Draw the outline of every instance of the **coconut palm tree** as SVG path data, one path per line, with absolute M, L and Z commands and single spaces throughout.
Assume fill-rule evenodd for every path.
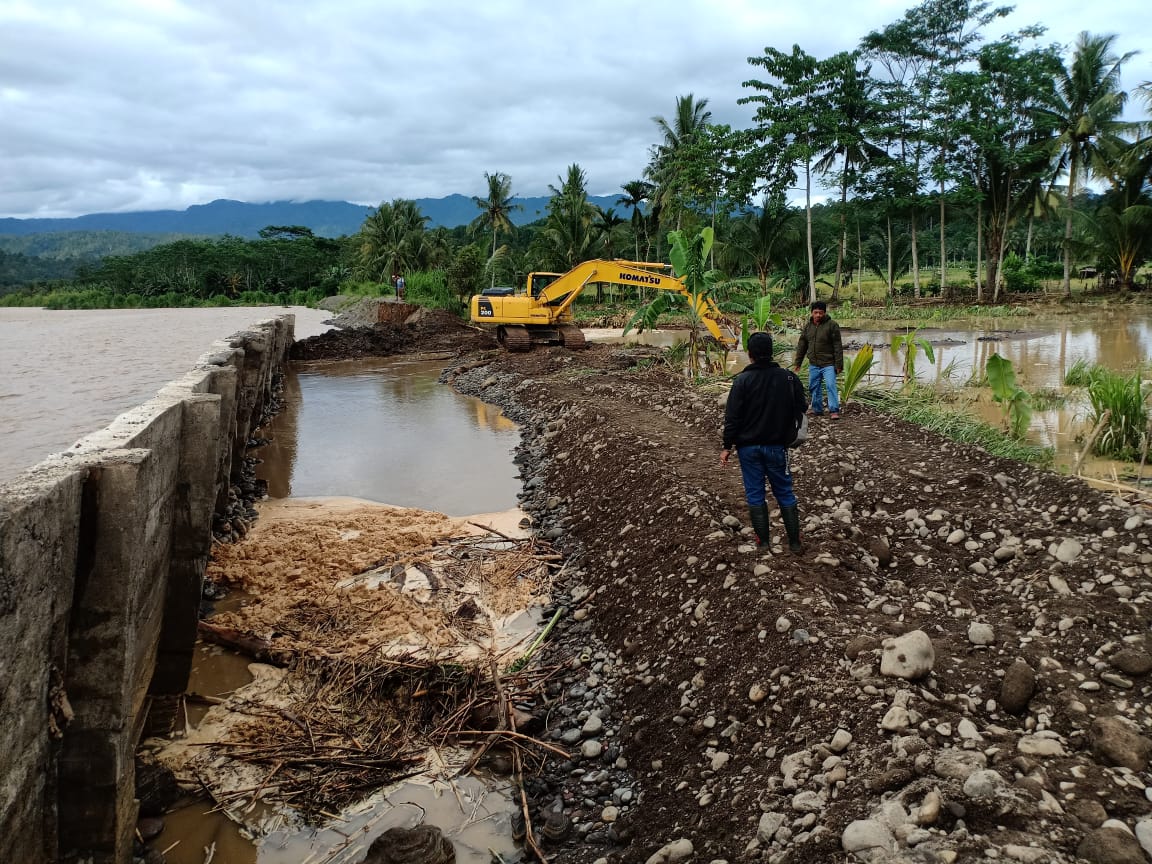
M 597 209 L 588 199 L 586 174 L 578 164 L 571 164 L 565 177 L 559 177 L 560 187 L 549 185 L 552 195 L 548 204 L 548 215 L 540 239 L 546 248 L 550 266 L 560 269 L 567 270 L 590 257 L 594 238 L 592 223 Z
M 651 198 L 654 192 L 653 184 L 643 180 L 635 180 L 625 183 L 621 187 L 625 194 L 616 200 L 616 204 L 631 208 L 631 222 L 635 243 L 635 260 L 640 260 L 640 241 L 645 229 L 645 221 L 641 206 Z
M 620 234 L 620 228 L 625 224 L 625 220 L 617 214 L 615 208 L 610 207 L 606 209 L 597 208 L 592 225 L 597 237 L 598 244 L 602 250 L 605 258 L 612 259 L 617 257 L 616 241 Z
M 423 266 L 426 249 L 426 227 L 429 217 L 422 215 L 415 201 L 395 198 L 391 203 L 386 202 L 370 213 L 361 227 L 358 237 L 359 270 L 367 278 L 383 282 L 392 274 L 400 274 Z
M 473 202 L 482 212 L 471 224 L 469 229 L 474 233 L 481 230 L 492 230 L 491 259 L 495 259 L 497 247 L 497 237 L 499 232 L 511 233 L 513 226 L 511 219 L 512 212 L 522 209 L 521 205 L 512 203 L 511 179 L 509 175 L 500 172 L 488 173 L 484 175 L 489 188 L 487 198 L 473 197 Z M 495 277 L 495 267 L 492 272 L 493 286 Z
M 1055 128 L 1058 151 L 1055 169 L 1068 174 L 1067 215 L 1065 228 L 1063 289 L 1066 296 L 1071 294 L 1071 267 L 1073 208 L 1077 185 L 1091 174 L 1099 161 L 1102 147 L 1112 142 L 1133 125 L 1119 120 L 1128 95 L 1120 89 L 1120 68 L 1135 52 L 1118 57 L 1112 51 L 1115 35 L 1099 36 L 1080 32 L 1075 43 L 1071 65 L 1058 71 L 1053 105 L 1042 108 L 1041 112 Z
M 761 209 L 746 214 L 733 224 L 729 242 L 725 244 L 721 257 L 721 264 L 731 272 L 746 272 L 750 269 L 754 270 L 761 285 L 761 294 L 768 293 L 770 276 L 799 253 L 803 234 L 800 214 L 780 197 L 773 201 L 765 200 Z
M 663 142 L 653 148 L 651 160 L 646 172 L 656 185 L 661 203 L 676 213 L 678 230 L 682 208 L 679 197 L 683 190 L 681 170 L 677 157 L 691 147 L 710 123 L 712 114 L 707 110 L 708 98 L 696 100 L 692 93 L 676 98 L 676 112 L 671 121 L 661 116 L 652 117 L 663 137 Z

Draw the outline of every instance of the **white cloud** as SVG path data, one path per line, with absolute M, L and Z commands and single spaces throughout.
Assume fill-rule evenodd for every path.
M 769 45 L 787 50 L 795 43 L 817 56 L 853 47 L 865 33 L 897 19 L 911 3 L 814 0 L 794 7 L 754 0 L 596 0 L 550 3 L 444 0 L 435 4 L 334 0 L 330 3 L 259 0 L 9 0 L 0 6 L 0 156 L 6 168 L 0 187 L 0 216 L 65 216 L 97 211 L 178 208 L 223 196 L 251 201 L 322 198 L 374 203 L 384 199 L 481 193 L 486 170 L 510 173 L 516 194 L 539 195 L 574 161 L 584 167 L 593 193 L 609 194 L 641 173 L 657 135 L 653 115 L 671 116 L 677 96 L 690 92 L 708 100 L 715 120 L 745 126 L 752 112 L 736 102 L 753 70 L 746 61 Z M 1016 26 L 1042 19 L 1054 41 L 1070 42 L 1079 29 L 1119 33 L 1120 51 L 1141 46 L 1152 29 L 1140 3 L 1116 2 L 1090 12 L 1066 0 L 1025 0 L 1009 21 Z M 1133 62 L 1126 85 L 1152 78 L 1146 55 Z

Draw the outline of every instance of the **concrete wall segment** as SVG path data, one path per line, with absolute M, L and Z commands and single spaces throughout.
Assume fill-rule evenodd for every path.
M 152 399 L 0 487 L 0 718 L 0 859 L 39 864 L 82 857 L 95 862 L 127 862 L 135 819 L 133 755 L 143 724 L 149 683 L 157 693 L 181 693 L 190 667 L 203 573 L 210 549 L 212 512 L 228 500 L 229 477 L 237 473 L 249 436 L 273 394 L 276 378 L 292 340 L 294 318 L 285 315 L 213 344 L 186 375 L 170 383 Z

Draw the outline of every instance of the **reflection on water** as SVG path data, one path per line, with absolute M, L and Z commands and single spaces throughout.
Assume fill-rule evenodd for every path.
M 1012 362 L 1019 385 L 1030 392 L 1049 391 L 1066 396 L 1063 406 L 1033 412 L 1028 435 L 1029 441 L 1055 449 L 1055 468 L 1071 469 L 1088 429 L 1089 405 L 1084 388 L 1067 388 L 1063 384 L 1066 373 L 1078 359 L 1128 374 L 1137 369 L 1152 355 L 1152 313 L 1147 310 L 1126 310 L 1117 313 L 1093 312 L 1067 317 L 1014 318 L 997 321 L 951 322 L 940 328 L 921 328 L 916 334 L 932 343 L 936 362 L 931 365 L 921 353 L 916 360 L 916 380 L 941 389 L 960 387 L 973 378 L 982 378 L 988 359 L 995 353 Z M 887 347 L 899 330 L 861 329 L 843 331 L 846 344 L 874 344 L 876 364 L 865 385 L 898 384 L 902 375 L 902 354 L 894 355 Z M 977 389 L 961 408 L 993 426 L 1003 426 L 1003 413 L 985 389 Z M 1133 474 L 1133 465 L 1090 457 L 1081 465 L 1084 476 L 1109 478 Z
M 952 380 L 960 384 L 975 372 L 982 373 L 988 358 L 996 353 L 1012 362 L 1020 384 L 1028 390 L 1061 388 L 1067 370 L 1079 359 L 1123 372 L 1131 372 L 1152 355 L 1152 312 L 1127 310 L 1123 313 L 1093 313 L 1057 318 L 1040 317 L 951 323 L 939 328 L 920 328 L 917 335 L 933 343 L 937 363 L 930 365 L 922 358 L 917 365 L 917 378 L 925 383 L 946 383 L 945 373 L 950 370 Z M 877 372 L 892 375 L 900 375 L 900 358 L 881 348 L 889 346 L 894 335 L 906 330 L 864 328 L 843 331 L 844 341 L 854 344 L 870 343 L 876 346 Z
M 370 842 L 393 826 L 410 828 L 422 823 L 439 826 L 454 845 L 457 864 L 489 864 L 496 859 L 494 852 L 506 861 L 520 860 L 513 838 L 511 819 L 516 808 L 506 783 L 497 788 L 470 775 L 447 782 L 406 782 L 387 795 L 379 794 L 348 810 L 326 827 L 281 827 L 255 842 L 244 838 L 234 823 L 210 802 L 199 802 L 165 815 L 165 829 L 152 847 L 163 850 L 176 843 L 165 855 L 168 864 L 202 864 L 211 857 L 212 864 L 346 864 L 361 861 Z
M 399 506 L 423 508 L 455 516 L 502 510 L 514 506 L 520 486 L 510 455 L 518 440 L 517 426 L 492 407 L 437 382 L 443 362 L 379 359 L 303 365 L 285 376 L 284 408 L 262 432 L 273 442 L 257 452 L 262 461 L 257 474 L 267 481 L 271 498 L 349 496 Z

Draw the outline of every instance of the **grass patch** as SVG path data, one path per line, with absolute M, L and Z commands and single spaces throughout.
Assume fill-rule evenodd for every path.
M 898 392 L 870 389 L 857 392 L 857 400 L 876 409 L 899 417 L 959 443 L 975 445 L 994 455 L 1034 464 L 1046 465 L 1051 463 L 1054 453 L 1052 449 L 1022 442 L 1003 432 L 972 417 L 939 407 L 939 395 L 932 391 L 918 388 L 907 392 Z
M 1094 378 L 1088 385 L 1088 393 L 1091 407 L 1090 422 L 1094 426 L 1100 422 L 1107 412 L 1108 418 L 1102 432 L 1093 444 L 1093 451 L 1098 455 L 1128 461 L 1139 460 L 1149 425 L 1149 417 L 1146 403 L 1148 395 L 1139 370 L 1126 377 L 1097 365 Z

